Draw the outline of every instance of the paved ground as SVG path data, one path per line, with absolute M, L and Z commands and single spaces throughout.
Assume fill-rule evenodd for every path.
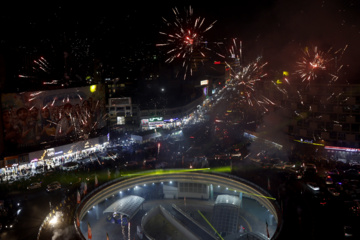
M 130 222 L 130 226 L 124 227 L 106 221 L 106 214 L 102 215 L 102 211 L 105 209 L 105 205 L 101 205 L 99 209 L 99 216 L 97 220 L 95 211 L 91 210 L 84 218 L 81 223 L 81 229 L 84 235 L 87 236 L 87 223 L 90 223 L 91 229 L 92 229 L 93 239 L 102 239 L 108 233 L 110 239 L 116 237 L 116 239 L 140 239 L 136 233 L 137 228 L 136 227 L 141 225 L 142 216 L 151 209 L 159 205 L 163 206 L 167 211 L 172 212 L 172 204 L 174 204 L 190 216 L 197 222 L 210 231 L 213 231 L 204 219 L 198 212 L 199 210 L 210 222 L 212 216 L 213 202 L 202 200 L 193 200 L 187 199 L 186 203 L 182 200 L 164 199 L 166 200 L 159 200 L 145 201 L 142 208 L 140 210 Z M 258 231 L 265 232 L 266 227 L 265 222 L 266 217 L 268 214 L 267 210 L 254 200 L 246 198 L 243 198 L 243 204 L 239 216 L 240 225 L 244 226 L 246 231 Z M 274 232 L 277 224 L 270 224 L 269 227 L 270 235 Z M 169 223 L 166 228 L 160 231 L 171 232 L 172 227 Z

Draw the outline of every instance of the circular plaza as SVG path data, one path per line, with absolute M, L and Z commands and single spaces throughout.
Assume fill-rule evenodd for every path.
M 216 172 L 206 169 L 196 170 L 182 169 L 150 171 L 124 176 L 99 187 L 86 195 L 76 209 L 74 220 L 74 225 L 78 236 L 84 240 L 89 238 L 90 231 L 93 239 L 144 239 L 225 239 L 275 239 L 280 232 L 282 225 L 282 217 L 275 198 L 258 186 L 248 181 L 229 174 Z

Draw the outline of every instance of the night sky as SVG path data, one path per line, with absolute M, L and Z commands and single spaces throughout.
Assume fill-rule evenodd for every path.
M 289 1 L 285 0 L 271 1 L 260 0 L 248 1 L 218 1 L 214 2 L 176 1 L 168 1 L 164 3 L 157 1 L 139 2 L 131 0 L 128 4 L 104 1 L 85 4 L 57 4 L 52 1 L 44 5 L 29 2 L 24 4 L 9 4 L 1 9 L 1 16 L 0 27 L 2 31 L 1 38 L 2 49 L 27 49 L 39 52 L 56 52 L 59 48 L 64 49 L 77 45 L 81 47 L 91 45 L 92 51 L 99 55 L 121 55 L 125 52 L 138 47 L 140 43 L 154 45 L 165 40 L 158 32 L 167 30 L 162 17 L 171 22 L 174 18 L 172 8 L 177 7 L 181 14 L 191 6 L 194 12 L 194 16 L 205 18 L 204 26 L 217 20 L 212 29 L 204 33 L 204 37 L 210 44 L 224 38 L 237 38 L 243 41 L 243 54 L 250 59 L 260 55 L 269 63 L 269 67 L 291 69 L 301 54 L 301 48 L 316 46 L 324 51 L 332 47 L 336 49 L 348 46 L 342 60 L 343 64 L 347 66 L 348 77 L 359 76 L 360 61 L 356 61 L 360 53 L 359 43 L 360 37 L 360 3 L 355 0 L 347 0 L 323 1 L 317 0 Z

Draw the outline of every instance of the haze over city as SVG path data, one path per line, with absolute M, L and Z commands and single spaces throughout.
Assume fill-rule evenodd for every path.
M 74 240 L 95 239 L 217 239 L 221 240 L 262 239 L 354 239 L 358 236 L 360 185 L 360 60 L 360 2 L 355 0 L 309 0 L 299 1 L 273 0 L 200 2 L 184 1 L 110 2 L 46 2 L 6 3 L 0 10 L 0 129 L 3 133 L 0 137 L 0 239 Z

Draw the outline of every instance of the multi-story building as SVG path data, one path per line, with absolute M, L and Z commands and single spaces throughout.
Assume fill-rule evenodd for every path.
M 57 163 L 82 156 L 103 147 L 103 144 L 108 144 L 107 118 L 104 86 L 100 84 L 96 85 L 84 86 L 77 88 L 65 88 L 53 90 L 15 93 L 1 93 L 1 125 L 2 133 L 0 136 L 0 152 L 1 156 L 0 161 L 0 168 L 4 168 L 8 171 L 18 171 L 22 169 L 30 169 L 35 168 L 40 165 L 50 167 Z
M 284 125 L 284 131 L 289 135 L 289 140 L 298 143 L 316 146 L 313 148 L 325 150 L 324 151 L 335 158 L 348 159 L 346 160 L 357 158 L 360 152 L 360 84 L 322 84 L 313 82 L 309 85 L 302 83 L 297 84 L 291 83 L 284 92 L 279 92 L 278 86 L 275 88 L 273 82 L 267 82 L 266 87 L 269 96 L 276 100 L 275 108 L 282 114 Z
M 130 129 L 132 129 L 137 126 L 139 121 L 138 118 L 138 105 L 132 103 L 132 98 L 130 97 L 125 97 L 121 98 L 109 98 L 108 100 L 108 104 L 107 108 L 108 112 L 108 124 L 111 129 L 116 130 L 121 132 L 122 131 L 127 130 L 130 125 Z

